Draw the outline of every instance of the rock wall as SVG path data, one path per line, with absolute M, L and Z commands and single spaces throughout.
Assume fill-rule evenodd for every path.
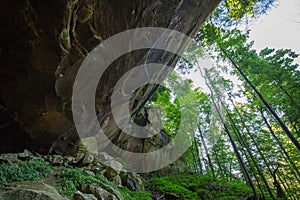
M 174 29 L 191 36 L 195 34 L 207 17 L 218 4 L 219 0 L 125 0 L 50 0 L 21 0 L 17 1 L 3 0 L 0 7 L 0 59 L 0 152 L 17 151 L 27 148 L 45 154 L 52 150 L 65 154 L 71 154 L 75 152 L 78 141 L 72 120 L 71 101 L 72 88 L 75 75 L 80 64 L 87 54 L 91 50 L 102 41 L 113 35 L 132 28 L 152 26 Z M 144 142 L 139 139 L 125 137 L 112 119 L 110 105 L 110 97 L 113 87 L 122 75 L 140 62 L 148 50 L 131 52 L 113 62 L 99 81 L 96 97 L 96 104 L 99 120 L 108 137 L 117 144 L 126 139 L 127 144 L 124 148 L 139 152 L 145 149 L 140 145 Z M 141 93 L 134 97 L 130 105 L 132 115 L 136 115 L 156 89 L 156 85 L 148 85 L 143 88 Z M 157 52 L 158 63 L 167 63 L 170 67 L 174 67 L 179 57 L 169 53 Z M 59 145 L 52 148 L 54 142 Z

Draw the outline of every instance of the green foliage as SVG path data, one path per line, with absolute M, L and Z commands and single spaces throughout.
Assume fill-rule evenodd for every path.
M 282 113 L 282 118 L 285 123 L 290 125 L 292 129 L 296 132 L 299 130 L 300 118 L 300 105 L 298 99 L 300 99 L 300 93 L 298 88 L 300 87 L 300 76 L 299 65 L 294 63 L 294 61 L 299 55 L 289 49 L 280 49 L 278 50 L 266 48 L 259 52 L 252 49 L 253 42 L 247 43 L 247 35 L 241 33 L 241 31 L 233 30 L 231 31 L 225 31 L 217 42 L 219 47 L 225 50 L 227 53 L 249 79 L 253 85 L 257 88 L 264 98 L 276 113 Z M 263 108 L 262 102 L 252 92 L 248 92 L 247 97 L 253 100 L 254 104 L 262 108 Z M 247 91 L 251 91 L 249 85 L 245 83 L 244 86 Z M 222 57 L 226 60 L 228 56 L 222 53 Z M 236 69 L 233 71 L 239 76 L 240 76 Z
M 118 191 L 123 195 L 126 200 L 151 200 L 150 193 L 145 191 L 132 191 L 130 190 L 126 187 L 118 187 L 110 182 L 102 176 L 98 174 L 95 175 L 95 177 L 89 175 L 81 169 L 79 168 L 64 168 L 61 172 L 57 174 L 58 181 L 55 185 L 60 194 L 71 198 L 75 191 L 79 189 L 81 185 L 97 184 L 102 183 L 108 185 Z
M 154 178 L 150 179 L 147 183 L 152 190 L 164 193 L 172 193 L 179 194 L 182 199 L 187 199 L 191 200 L 195 199 L 209 199 L 232 200 L 241 198 L 251 196 L 251 189 L 244 184 L 239 182 L 231 183 L 227 183 L 223 180 L 218 180 L 214 181 L 212 177 L 208 176 L 202 176 L 198 174 L 175 174 L 160 178 Z
M 121 191 L 120 191 L 123 196 L 126 200 L 150 200 L 152 199 L 150 193 L 146 191 L 132 191 L 127 188 L 128 187 L 123 187 Z
M 214 40 L 211 44 L 207 42 L 208 45 L 215 44 L 211 46 L 214 51 L 220 52 L 218 56 L 218 70 L 206 70 L 206 77 L 213 90 L 214 95 L 223 100 L 221 108 L 229 110 L 228 114 L 224 114 L 225 123 L 230 124 L 229 115 L 231 116 L 232 120 L 231 124 L 235 124 L 236 129 L 229 125 L 229 131 L 233 133 L 241 132 L 241 136 L 233 136 L 233 140 L 237 145 L 238 152 L 241 152 L 244 161 L 249 160 L 246 166 L 247 170 L 257 183 L 258 172 L 254 167 L 255 162 L 260 169 L 269 169 L 262 174 L 266 179 L 262 185 L 269 185 L 275 196 L 277 188 L 273 184 L 274 175 L 272 169 L 279 167 L 281 170 L 275 173 L 280 177 L 280 185 L 283 189 L 286 195 L 299 195 L 294 191 L 300 190 L 298 184 L 288 184 L 289 189 L 285 186 L 284 179 L 294 180 L 292 182 L 299 182 L 299 154 L 279 125 L 266 110 L 265 106 L 242 76 L 240 72 L 234 67 L 230 67 L 234 62 L 260 93 L 273 110 L 279 115 L 281 119 L 290 130 L 295 138 L 299 138 L 300 110 L 300 105 L 298 99 L 300 99 L 299 87 L 300 79 L 299 65 L 293 62 L 299 55 L 289 49 L 280 49 L 278 50 L 266 48 L 259 52 L 253 49 L 252 50 L 253 42 L 247 42 L 248 36 L 237 29 L 227 30 L 211 27 L 207 31 L 216 31 Z M 213 163 L 218 169 L 217 174 L 231 180 L 234 176 L 239 177 L 241 175 L 231 173 L 234 171 L 240 171 L 239 165 L 233 157 L 232 150 L 223 147 L 228 143 L 228 138 L 222 136 L 222 140 L 219 139 L 213 148 L 215 154 Z M 218 74 L 219 70 L 237 77 L 244 81 L 234 89 L 235 84 L 230 81 L 224 81 Z M 230 106 L 226 104 L 232 100 L 240 97 L 244 97 L 243 103 L 238 103 L 234 100 Z M 249 161 L 250 153 L 255 157 Z M 232 109 L 231 105 L 236 107 Z M 245 141 L 243 145 L 242 139 Z
M 226 28 L 239 24 L 241 21 L 247 17 L 247 20 L 257 17 L 267 12 L 270 7 L 274 5 L 275 0 L 225 0 L 227 1 L 222 1 L 218 7 L 214 12 L 210 18 L 208 22 L 209 23 L 213 24 L 215 26 Z
M 48 176 L 52 173 L 53 173 L 53 169 L 51 165 L 45 162 L 37 161 L 24 161 L 20 163 L 2 163 L 0 166 L 0 186 L 7 183 L 17 182 L 22 181 L 33 181 L 41 179 Z
M 179 183 L 181 181 L 177 180 L 176 182 L 173 182 L 167 179 L 163 178 L 152 178 L 149 182 L 151 190 L 158 191 L 164 193 L 172 192 L 180 195 L 182 199 L 187 199 L 191 200 L 194 199 L 198 199 L 198 195 L 196 193 L 189 190 L 184 187 Z
M 165 82 L 165 86 L 161 86 L 158 91 L 150 101 L 147 106 L 150 107 L 160 107 L 161 109 L 162 129 L 173 136 L 176 135 L 178 129 L 180 128 L 185 130 L 185 132 L 192 134 L 197 126 L 196 120 L 199 114 L 198 101 L 199 91 L 193 89 L 191 80 L 184 80 L 174 72 L 170 74 L 170 75 Z M 182 116 L 188 117 L 190 119 L 182 119 Z M 187 124 L 185 120 L 190 120 Z
M 59 192 L 59 193 L 64 195 L 68 197 L 71 197 L 74 193 L 81 185 L 82 184 L 90 184 L 102 182 L 108 183 L 108 181 L 99 176 L 94 177 L 89 175 L 81 169 L 79 168 L 64 168 L 61 172 L 57 174 L 57 178 L 58 180 L 55 186 Z
M 236 30 L 235 26 L 244 21 L 246 15 L 247 19 L 247 22 L 253 18 L 260 16 L 262 14 L 266 13 L 268 9 L 274 5 L 274 0 L 229 0 L 225 1 L 222 1 L 217 8 L 206 22 L 202 27 L 200 31 L 195 38 L 198 44 L 204 45 L 207 47 L 212 44 L 216 42 L 221 37 L 220 31 L 225 30 Z M 193 68 L 188 65 L 187 64 L 188 68 Z
M 247 182 L 253 182 L 253 188 L 256 188 L 258 193 L 263 192 L 267 187 L 269 192 L 264 195 L 267 199 L 278 195 L 278 188 L 274 184 L 274 169 L 279 168 L 276 174 L 277 179 L 286 196 L 299 196 L 300 172 L 299 174 L 300 158 L 299 151 L 293 146 L 292 139 L 286 135 L 281 127 L 268 111 L 258 96 L 244 79 L 240 72 L 234 67 L 230 67 L 234 62 L 260 93 L 268 104 L 280 118 L 295 138 L 299 141 L 300 137 L 300 89 L 300 76 L 299 65 L 294 62 L 299 55 L 289 49 L 274 49 L 266 48 L 259 52 L 252 48 L 254 42 L 248 42 L 248 34 L 236 29 L 232 25 L 237 21 L 241 21 L 244 16 L 262 14 L 273 4 L 273 0 L 248 0 L 244 1 L 234 0 L 228 0 L 221 3 L 219 7 L 202 28 L 201 32 L 195 38 L 198 47 L 192 46 L 184 57 L 181 66 L 191 69 L 203 55 L 203 48 L 210 51 L 211 58 L 216 58 L 217 66 L 209 69 L 202 69 L 206 66 L 200 66 L 212 92 L 211 99 L 213 99 L 216 105 L 212 107 L 212 102 L 207 98 L 198 98 L 194 108 L 199 109 L 198 124 L 203 133 L 204 140 L 200 140 L 197 130 L 193 132 L 198 137 L 194 141 L 193 145 L 183 156 L 188 166 L 195 166 L 188 168 L 203 174 L 212 174 L 212 170 L 216 177 L 223 177 L 228 181 L 242 180 L 245 175 L 242 171 L 247 172 L 251 178 Z M 165 178 L 163 184 L 158 181 L 158 190 L 171 190 L 176 191 L 176 189 L 164 187 L 166 181 Z M 160 101 L 175 103 L 170 101 L 174 96 L 171 88 L 168 96 Z M 222 73 L 241 81 L 237 83 L 222 78 Z M 234 194 L 244 189 L 236 187 L 236 191 L 230 184 L 225 186 Z M 223 124 L 228 128 L 233 141 L 229 140 L 228 133 L 223 130 Z M 206 199 L 210 199 L 210 195 L 214 195 L 214 189 L 207 193 Z M 230 192 L 228 192 L 222 199 L 232 199 Z M 206 190 L 200 186 L 198 194 Z M 208 147 L 208 151 L 204 151 L 204 142 Z M 176 184 L 176 188 L 184 193 L 182 189 Z M 216 110 L 219 110 L 220 116 L 216 115 Z M 244 170 L 240 167 L 245 164 Z M 241 158 L 237 160 L 238 153 Z M 171 116 L 169 111 L 166 116 Z M 232 149 L 233 143 L 236 148 Z M 177 118 L 170 117 L 169 120 Z
M 118 187 L 110 182 L 102 176 L 98 174 L 91 176 L 85 172 L 80 168 L 64 168 L 52 167 L 48 162 L 44 162 L 33 160 L 29 161 L 25 161 L 14 163 L 9 162 L 0 164 L 0 186 L 1 188 L 4 184 L 22 181 L 35 181 L 40 180 L 49 176 L 52 174 L 56 174 L 57 181 L 54 183 L 54 187 L 58 190 L 59 193 L 67 197 L 71 198 L 75 191 L 79 189 L 81 185 L 98 184 L 103 183 L 113 188 L 118 191 L 123 195 L 126 200 L 151 200 L 150 193 L 145 191 L 132 191 L 125 187 Z

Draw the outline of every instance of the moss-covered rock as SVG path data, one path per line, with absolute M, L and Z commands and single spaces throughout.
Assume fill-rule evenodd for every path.
M 32 200 L 30 199 L 39 200 L 66 200 L 68 199 L 64 197 L 59 194 L 55 188 L 51 186 L 40 181 L 24 181 L 26 182 L 22 182 L 12 183 L 0 189 L 0 199 L 3 200 Z

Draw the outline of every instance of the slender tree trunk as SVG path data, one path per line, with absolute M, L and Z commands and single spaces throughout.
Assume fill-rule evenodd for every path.
M 293 191 L 291 194 L 290 190 L 291 191 L 290 185 L 289 187 L 289 184 L 286 183 L 285 179 L 282 179 L 280 176 L 278 177 L 280 181 L 282 186 L 283 186 L 285 191 L 286 191 L 286 194 L 290 197 L 292 198 L 290 199 L 296 199 L 293 193 Z
M 285 158 L 287 163 L 291 163 L 289 164 L 291 165 L 293 170 L 292 171 L 294 174 L 299 183 L 300 183 L 300 174 L 298 169 L 295 165 L 293 161 L 292 161 L 290 157 L 283 146 L 282 145 L 279 139 L 275 134 L 273 130 L 263 113 L 262 109 L 259 109 L 261 115 L 271 134 L 274 139 L 275 139 L 283 153 L 284 153 L 285 156 L 283 157 Z
M 252 161 L 255 166 L 267 189 L 272 199 L 275 199 L 275 197 L 263 173 L 257 163 L 250 149 L 249 148 L 249 144 L 246 143 L 238 129 L 226 107 L 225 110 L 234 129 L 236 133 L 237 137 L 238 138 L 239 138 L 241 145 L 245 147 Z M 263 192 L 261 188 L 260 187 L 262 195 L 263 193 Z M 250 162 L 248 161 L 250 166 L 251 166 Z M 255 172 L 254 173 L 255 175 Z
M 203 165 L 204 163 L 203 168 L 204 172 L 207 171 L 207 167 L 208 169 L 207 165 L 207 161 L 206 161 L 204 156 L 203 151 L 200 151 L 201 156 L 203 161 Z
M 195 173 L 199 172 L 198 171 L 198 168 L 197 159 L 193 149 L 194 146 L 195 148 L 195 143 L 193 142 L 190 149 L 191 153 L 192 153 L 193 165 Z
M 300 144 L 298 141 L 290 131 L 283 121 L 281 119 L 275 112 L 267 102 L 262 95 L 256 88 L 252 83 L 242 71 L 234 61 L 221 46 L 220 48 L 221 50 L 231 62 L 235 68 L 244 79 L 258 96 L 263 103 L 269 111 L 275 118 L 281 127 L 290 139 L 294 144 L 299 151 L 300 149 Z
M 247 133 L 250 137 L 250 138 L 255 146 L 260 156 L 264 162 L 267 168 L 270 175 L 271 177 L 272 175 L 272 171 L 268 163 L 269 163 L 264 155 L 260 149 L 259 145 L 257 143 L 250 132 L 249 128 L 246 125 L 243 119 L 243 118 L 238 110 L 235 105 L 231 97 L 226 90 L 227 95 L 228 95 L 231 102 L 241 121 L 243 125 L 243 128 L 245 128 L 247 132 Z M 279 179 L 285 190 L 288 195 L 290 195 L 288 191 L 289 191 L 286 187 L 280 176 Z M 295 175 L 296 177 L 296 174 Z
M 285 196 L 285 195 L 281 187 L 281 186 L 277 180 L 276 175 L 276 171 L 278 170 L 278 166 L 277 169 L 276 167 L 273 173 L 273 178 L 274 182 L 273 182 L 276 189 L 278 199 L 279 198 L 284 198 Z
M 261 187 L 260 182 L 257 176 L 256 177 L 256 173 L 251 164 L 250 160 L 247 155 L 247 152 L 250 157 L 254 165 L 263 181 L 263 182 L 267 189 L 272 199 L 275 199 L 275 197 L 269 185 L 269 184 L 260 168 L 257 163 L 250 149 L 249 148 L 249 143 L 244 140 L 236 124 L 232 118 L 230 113 L 225 104 L 222 100 L 219 94 L 217 94 L 217 97 L 224 109 L 229 119 L 231 125 L 236 136 L 237 140 L 240 144 L 240 145 L 246 149 L 246 152 L 244 152 L 246 158 L 249 164 L 250 169 L 253 171 L 253 174 L 256 180 L 262 195 L 263 195 L 263 191 Z M 226 92 L 235 108 L 236 108 L 232 101 L 232 100 L 225 89 Z
M 286 91 L 286 89 L 281 85 L 283 84 L 278 84 L 279 87 L 287 97 L 288 97 L 292 104 L 293 105 L 297 108 L 300 113 L 300 106 L 297 104 L 289 93 L 290 92 Z
M 226 123 L 220 111 L 218 106 L 216 104 L 214 99 L 214 95 L 213 91 L 208 82 L 206 77 L 204 76 L 200 67 L 198 66 L 201 75 L 205 80 L 205 82 L 210 91 L 212 103 L 216 110 L 221 121 L 223 125 L 224 129 L 228 136 L 231 144 L 233 148 L 239 163 L 243 174 L 246 181 L 250 186 L 252 189 L 255 199 L 259 199 L 257 192 L 252 180 L 244 163 L 236 145 L 226 124 Z
M 226 132 L 229 138 L 235 153 L 240 164 L 242 170 L 248 183 L 252 189 L 253 192 L 256 199 L 260 199 L 259 198 L 256 191 L 255 187 L 251 178 L 244 163 L 235 143 L 224 120 L 222 120 L 223 125 Z M 222 118 L 220 111 L 219 110 L 217 111 L 220 117 Z
M 215 158 L 217 164 L 220 171 L 221 176 L 226 178 L 227 180 L 227 177 L 225 173 L 223 171 L 221 164 L 219 160 L 219 158 L 215 150 L 213 149 L 215 148 L 212 148 L 213 154 Z
M 229 99 L 231 102 L 242 123 L 244 129 L 245 128 L 247 132 L 247 133 L 255 146 L 259 154 L 263 160 L 268 170 L 270 175 L 273 177 L 273 173 L 270 167 L 266 158 L 262 152 L 261 152 L 260 148 L 253 137 L 243 119 L 243 118 L 235 105 L 230 95 L 227 90 L 226 93 L 228 95 Z M 276 136 L 271 127 L 268 123 L 266 119 L 263 114 L 261 109 L 259 109 L 260 112 L 265 122 L 268 127 L 271 134 L 275 139 L 280 146 L 281 150 L 286 153 L 285 154 L 286 157 L 288 158 L 284 157 L 287 163 L 290 163 L 292 172 L 296 178 L 299 183 L 300 183 L 297 174 L 296 174 L 298 170 L 294 164 L 293 161 L 291 161 L 287 153 L 281 144 L 279 140 Z M 289 195 L 290 196 L 291 195 L 289 191 L 290 191 L 289 185 L 286 186 L 281 177 L 279 175 L 278 177 L 281 184 L 284 188 L 288 196 Z
M 202 143 L 204 147 L 206 155 L 208 159 L 209 165 L 212 172 L 212 174 L 214 178 L 215 180 L 216 178 L 215 172 L 214 170 L 210 156 L 210 154 L 209 154 L 207 146 L 203 136 L 203 134 L 201 130 L 200 126 L 198 126 L 198 129 Z
M 231 115 L 228 110 L 226 105 L 225 104 L 222 100 L 219 94 L 218 93 L 216 94 L 218 99 L 225 111 L 229 119 L 230 123 L 232 127 L 233 132 L 234 132 L 238 142 L 243 148 L 241 148 L 243 153 L 244 154 L 246 159 L 249 164 L 249 166 L 257 183 L 262 195 L 263 195 L 263 190 L 261 186 L 259 178 L 256 176 L 256 172 L 252 166 L 251 163 L 250 159 L 252 160 L 252 162 L 257 170 L 265 185 L 272 199 L 276 199 L 275 198 L 271 189 L 265 177 L 257 163 L 250 149 L 249 148 L 249 144 L 246 143 L 242 136 L 242 135 L 239 130 L 232 118 Z M 213 86 L 211 82 L 209 82 L 212 88 L 213 87 L 215 90 L 214 84 Z M 244 151 L 244 149 L 245 147 L 246 151 Z
M 198 142 L 195 136 L 194 138 L 194 142 L 197 155 L 197 161 L 199 169 L 200 174 L 203 175 L 203 171 L 201 162 L 200 157 L 199 149 Z

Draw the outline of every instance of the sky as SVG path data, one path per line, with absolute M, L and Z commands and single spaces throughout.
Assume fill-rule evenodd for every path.
M 270 9 L 267 13 L 252 21 L 249 25 L 250 32 L 249 41 L 254 41 L 254 46 L 252 47 L 258 51 L 266 47 L 278 49 L 282 48 L 285 49 L 291 49 L 300 55 L 300 0 L 277 0 L 276 5 Z M 199 72 L 193 72 L 185 77 L 193 80 L 193 86 L 202 88 L 206 93 L 208 90 L 204 83 L 204 81 L 201 77 Z M 212 61 L 202 60 L 203 67 L 209 65 L 213 65 Z M 295 61 L 300 64 L 300 57 Z M 235 79 L 234 77 L 230 77 L 230 79 Z
M 250 40 L 254 40 L 254 49 L 260 50 L 266 47 L 275 48 L 277 49 L 280 48 L 288 49 L 289 48 L 295 51 L 299 54 L 300 52 L 300 0 L 279 0 L 276 6 L 269 10 L 266 14 L 262 16 L 250 26 Z M 298 58 L 298 62 L 300 63 L 300 59 Z

